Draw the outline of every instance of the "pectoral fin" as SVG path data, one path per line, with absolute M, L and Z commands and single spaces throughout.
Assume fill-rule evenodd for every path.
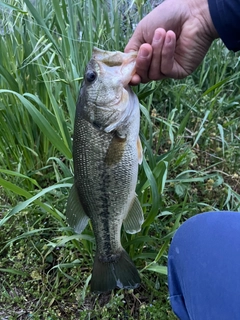
M 144 220 L 143 213 L 140 203 L 136 195 L 129 211 L 127 216 L 123 222 L 123 225 L 126 232 L 132 234 L 139 232 L 141 230 L 141 226 Z
M 81 203 L 79 199 L 75 185 L 73 185 L 70 191 L 70 192 L 67 204 L 66 213 L 66 220 L 69 225 L 73 228 L 75 232 L 80 234 L 84 230 L 87 225 L 89 218 L 85 213 Z
M 125 136 L 121 136 L 116 132 L 115 132 L 106 154 L 105 160 L 104 160 L 107 165 L 113 165 L 119 162 L 122 158 L 124 151 L 126 147 L 126 138 Z

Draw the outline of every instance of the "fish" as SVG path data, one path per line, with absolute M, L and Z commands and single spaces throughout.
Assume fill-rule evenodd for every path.
M 139 101 L 136 95 L 128 85 L 135 71 L 137 52 L 124 53 L 119 51 L 105 51 L 94 47 L 91 59 L 87 65 L 76 108 L 73 138 L 73 150 L 74 182 L 69 194 L 66 210 L 66 221 L 75 232 L 81 234 L 87 225 L 90 219 L 96 242 L 96 249 L 90 286 L 91 291 L 96 293 L 107 292 L 117 288 L 133 289 L 138 287 L 141 281 L 140 276 L 133 262 L 121 244 L 121 231 L 122 225 L 127 233 L 133 234 L 139 232 L 144 219 L 142 208 L 135 192 L 137 182 L 138 168 L 142 161 L 143 153 L 139 137 L 140 117 Z

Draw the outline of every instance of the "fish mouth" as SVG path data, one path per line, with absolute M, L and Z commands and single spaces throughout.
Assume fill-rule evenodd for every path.
M 122 83 L 123 87 L 126 87 L 129 83 L 131 81 L 132 77 L 136 72 L 136 61 L 137 53 L 138 52 L 134 51 L 128 53 L 124 53 L 119 51 L 107 51 L 94 47 L 93 50 L 93 54 L 92 56 L 96 61 L 109 67 L 118 67 L 118 69 L 120 73 L 120 82 Z

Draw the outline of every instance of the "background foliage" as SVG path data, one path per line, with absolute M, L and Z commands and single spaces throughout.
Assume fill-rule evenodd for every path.
M 140 168 L 137 192 L 145 213 L 145 221 L 141 232 L 135 235 L 122 234 L 122 244 L 130 254 L 141 273 L 143 283 L 140 289 L 130 292 L 119 290 L 112 294 L 96 296 L 90 294 L 88 289 L 95 246 L 92 231 L 90 227 L 81 235 L 75 235 L 65 223 L 64 211 L 69 189 L 72 183 L 72 135 L 76 101 L 81 80 L 93 46 L 109 50 L 123 50 L 136 24 L 153 6 L 153 2 L 135 1 L 45 0 L 41 1 L 19 0 L 0 1 L 0 223 L 0 318 L 8 319 L 175 319 L 167 299 L 166 270 L 167 249 L 172 235 L 181 223 L 192 215 L 211 210 L 240 210 L 240 185 L 239 144 L 240 100 L 239 55 L 227 51 L 220 41 L 215 42 L 202 64 L 194 74 L 182 81 L 166 80 L 134 87 L 141 104 L 141 137 L 144 150 L 144 161 Z

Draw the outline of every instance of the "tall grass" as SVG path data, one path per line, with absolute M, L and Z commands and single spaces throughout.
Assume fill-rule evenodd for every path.
M 81 235 L 74 235 L 66 224 L 64 214 L 66 201 L 73 177 L 72 166 L 72 135 L 76 102 L 85 67 L 94 46 L 109 50 L 123 50 L 132 32 L 135 24 L 151 7 L 150 2 L 106 1 L 72 0 L 58 1 L 54 0 L 32 1 L 26 0 L 18 1 L 0 1 L 0 200 L 0 227 L 8 236 L 0 236 L 1 245 L 0 254 L 19 254 L 12 248 L 24 247 L 26 239 L 31 252 L 36 255 L 39 267 L 34 270 L 33 279 L 42 279 L 46 291 L 41 295 L 55 300 L 60 287 L 69 281 L 68 287 L 75 291 L 80 282 L 82 302 L 87 291 L 94 247 L 93 233 L 90 227 Z M 141 232 L 135 235 L 122 234 L 122 242 L 142 272 L 144 283 L 151 288 L 157 288 L 159 279 L 158 274 L 166 275 L 166 255 L 169 242 L 174 232 L 185 219 L 202 211 L 223 209 L 240 211 L 239 181 L 240 167 L 238 163 L 239 156 L 240 86 L 238 70 L 239 58 L 226 50 L 221 43 L 216 42 L 202 64 L 192 76 L 180 81 L 167 80 L 134 87 L 141 103 L 141 138 L 144 150 L 144 159 L 139 171 L 139 179 L 136 191 L 143 207 L 145 219 Z M 19 266 L 4 259 L 1 272 L 19 274 Z M 41 309 L 44 298 L 39 298 L 37 308 Z M 22 276 L 27 276 L 23 271 Z

